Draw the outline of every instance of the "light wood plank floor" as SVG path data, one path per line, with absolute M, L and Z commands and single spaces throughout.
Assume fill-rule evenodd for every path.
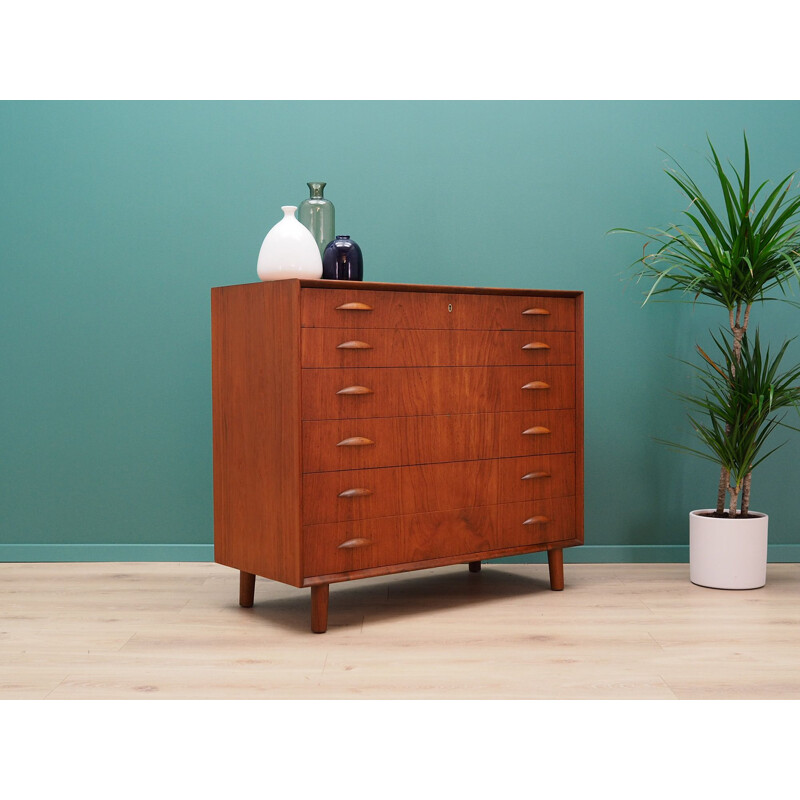
M 258 578 L 253 609 L 238 607 L 238 572 L 212 563 L 0 563 L 0 699 L 164 699 L 168 698 L 261 699 L 800 699 L 800 564 L 769 564 L 766 588 L 740 592 L 705 589 L 690 584 L 685 564 L 565 564 L 566 591 L 550 592 L 546 565 L 485 565 L 480 574 L 469 574 L 466 564 L 331 586 L 329 631 L 321 636 L 309 631 L 310 592 Z

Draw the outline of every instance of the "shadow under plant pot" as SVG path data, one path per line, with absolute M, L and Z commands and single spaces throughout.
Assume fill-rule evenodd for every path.
M 768 515 L 751 511 L 746 519 L 714 516 L 714 509 L 702 509 L 690 512 L 690 579 L 692 583 L 709 588 L 730 589 L 751 589 L 763 587 L 766 582 Z

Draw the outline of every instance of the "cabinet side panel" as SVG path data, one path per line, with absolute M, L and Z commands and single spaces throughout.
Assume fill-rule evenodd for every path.
M 576 414 L 576 536 L 582 545 L 584 541 L 584 293 L 576 297 L 575 304 L 576 390 L 575 410 Z
M 300 446 L 299 285 L 297 281 L 212 288 L 212 351 L 215 559 L 218 563 L 297 586 L 302 582 L 300 539 Z

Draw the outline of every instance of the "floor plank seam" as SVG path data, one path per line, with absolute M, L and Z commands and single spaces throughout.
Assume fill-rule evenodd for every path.
M 115 652 L 120 654 L 127 646 L 141 631 L 136 631 L 129 636 L 119 647 Z
M 680 700 L 680 698 L 667 680 L 659 672 L 658 675 L 659 678 L 667 689 L 673 696 L 675 700 Z
M 642 599 L 641 598 L 637 598 L 638 602 L 651 614 L 649 615 L 655 615 L 655 611 Z
M 656 613 L 647 603 L 644 599 L 638 598 L 638 601 L 652 614 L 656 614 Z
M 43 699 L 49 699 L 53 693 L 57 691 L 61 686 L 63 686 L 70 677 L 70 674 L 67 674 L 51 691 L 47 693 Z

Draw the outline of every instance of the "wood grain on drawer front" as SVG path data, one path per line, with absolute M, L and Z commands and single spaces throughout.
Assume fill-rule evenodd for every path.
M 399 451 L 402 464 L 407 465 L 495 458 L 499 450 L 499 414 L 480 414 L 423 416 L 399 418 Z
M 303 458 L 303 473 L 493 458 L 497 456 L 500 414 L 473 414 L 338 421 L 307 421 L 302 424 Z M 367 437 L 373 445 L 343 445 L 339 443 Z
M 574 536 L 574 497 L 563 497 L 479 508 L 470 508 L 404 516 L 400 517 L 402 535 L 406 538 L 408 561 L 480 552 L 495 549 L 562 540 Z M 517 524 L 517 517 L 521 511 L 527 513 L 522 522 L 532 519 L 537 520 L 528 524 Z
M 456 511 L 307 526 L 303 530 L 304 575 L 310 576 L 377 567 L 487 549 L 496 525 L 497 505 Z M 356 546 L 342 546 L 352 542 Z
M 559 411 L 462 414 L 408 417 L 309 421 L 302 422 L 303 473 L 473 460 L 575 451 L 575 414 L 573 410 Z M 549 433 L 524 433 L 545 428 Z M 360 443 L 367 438 L 371 444 Z
M 534 334 L 526 331 L 464 331 L 338 328 L 304 328 L 301 333 L 301 365 L 306 368 L 449 366 L 569 365 L 575 363 L 575 333 L 562 331 L 545 331 Z
M 497 499 L 497 483 L 498 465 L 496 460 L 477 460 L 390 468 L 307 474 L 303 476 L 303 523 L 309 524 L 371 518 L 381 516 L 494 504 Z M 354 487 L 368 490 L 369 494 L 346 494 Z
M 384 517 L 375 519 L 305 526 L 303 530 L 303 560 L 305 577 L 331 572 L 355 570 L 397 563 L 403 558 L 404 542 L 400 525 L 401 517 Z
M 308 577 L 462 555 L 467 559 L 469 554 L 568 539 L 575 535 L 574 498 L 556 498 L 547 500 L 444 511 L 356 521 L 304 526 L 303 533 L 304 575 Z M 521 512 L 528 515 L 518 521 Z M 526 518 L 536 521 L 524 524 Z
M 401 466 L 388 468 L 366 469 L 308 473 L 302 476 L 302 489 L 303 525 L 392 516 L 399 514 L 402 510 L 400 492 Z
M 528 543 L 533 544 L 566 540 L 576 537 L 576 501 L 574 496 L 562 498 L 511 503 L 498 506 L 497 540 L 511 545 L 517 543 Z
M 306 420 L 471 413 L 570 408 L 575 405 L 575 368 L 570 366 L 544 366 L 540 367 L 441 367 L 419 368 L 329 369 L 302 369 L 302 418 Z
M 574 298 L 568 298 L 516 295 L 494 295 L 462 294 L 452 301 L 453 309 L 451 316 L 453 329 L 466 329 L 475 328 L 497 330 L 561 330 L 570 331 L 576 329 L 576 304 Z
M 452 316 L 448 309 L 451 302 L 448 295 L 443 293 L 425 293 L 394 291 L 371 291 L 355 289 L 351 290 L 305 289 L 301 290 L 301 326 L 306 327 L 347 327 L 356 326 L 360 328 L 448 329 L 452 327 L 451 320 Z
M 503 458 L 498 460 L 498 474 L 497 503 L 507 503 L 575 495 L 576 474 L 575 453 L 562 453 L 543 456 L 532 456 L 520 458 Z
M 502 458 L 515 456 L 570 452 L 576 450 L 576 418 L 574 409 L 567 410 L 522 412 L 509 412 L 498 414 L 498 456 Z
M 355 288 L 351 290 L 303 288 L 301 292 L 301 326 L 306 327 L 344 327 L 404 329 L 513 330 L 576 330 L 576 303 L 574 298 L 516 295 L 512 296 L 434 292 L 375 291 Z
M 398 418 L 374 418 L 361 420 L 307 421 L 302 423 L 302 469 L 303 473 L 336 470 L 348 470 L 400 465 L 403 461 L 401 455 L 401 435 Z
M 575 456 L 571 453 L 561 455 L 441 463 L 402 467 L 310 473 L 303 476 L 303 524 L 315 524 L 474 507 L 510 502 L 571 495 L 575 492 Z

